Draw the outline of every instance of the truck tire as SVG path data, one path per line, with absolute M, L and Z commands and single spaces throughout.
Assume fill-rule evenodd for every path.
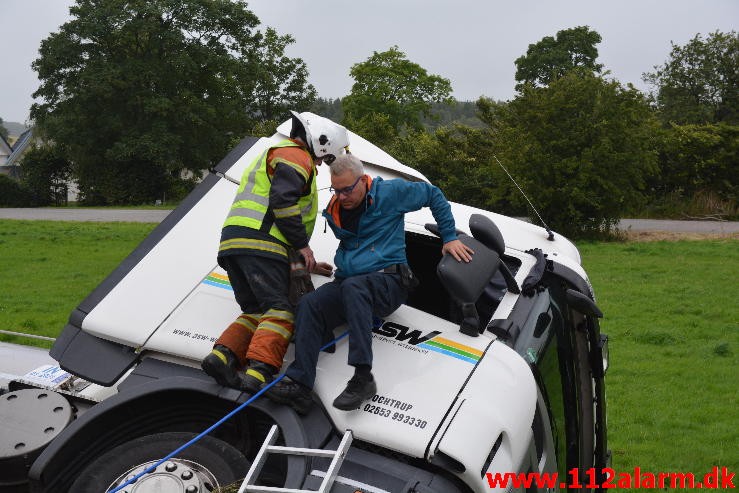
M 141 477 L 134 484 L 137 492 L 164 491 L 175 493 L 184 493 L 188 491 L 208 492 L 242 480 L 250 467 L 250 463 L 241 452 L 226 442 L 209 436 L 205 436 L 161 465 L 154 471 Z M 76 493 L 100 493 L 110 491 L 126 482 L 128 478 L 138 474 L 154 464 L 195 437 L 194 433 L 174 432 L 167 432 L 140 437 L 113 448 L 88 465 L 82 472 L 68 491 Z

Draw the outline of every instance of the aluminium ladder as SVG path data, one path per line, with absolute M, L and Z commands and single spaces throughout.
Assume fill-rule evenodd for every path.
M 335 481 L 342 463 L 351 444 L 353 437 L 351 430 L 346 431 L 336 450 L 313 449 L 277 446 L 274 445 L 278 436 L 278 427 L 273 425 L 255 458 L 241 486 L 237 493 L 329 493 Z M 318 490 L 309 490 L 262 486 L 252 483 L 258 478 L 269 452 L 279 454 L 324 457 L 332 457 L 331 463 Z

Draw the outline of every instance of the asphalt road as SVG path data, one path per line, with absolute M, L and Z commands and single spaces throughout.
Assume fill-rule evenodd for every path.
M 135 222 L 160 223 L 172 210 L 107 209 L 41 208 L 0 208 L 0 219 L 41 220 L 64 221 L 109 222 Z
M 118 222 L 138 222 L 157 223 L 163 220 L 171 211 L 167 210 L 112 209 L 34 208 L 0 208 L 0 219 L 48 220 L 61 221 Z M 622 219 L 619 224 L 619 229 L 637 232 L 666 232 L 712 234 L 726 234 L 739 233 L 739 222 L 711 221 L 689 221 L 667 220 L 637 219 Z
M 642 219 L 622 219 L 619 223 L 619 229 L 637 232 L 665 232 L 688 233 L 715 234 L 726 234 L 739 233 L 739 222 L 717 221 L 681 220 L 664 220 Z

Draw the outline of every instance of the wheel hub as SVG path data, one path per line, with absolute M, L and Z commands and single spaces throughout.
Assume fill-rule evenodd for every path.
M 161 464 L 155 469 L 123 488 L 119 493 L 158 493 L 162 492 L 181 493 L 208 493 L 219 487 L 218 482 L 210 471 L 198 463 L 182 459 L 172 459 Z M 110 491 L 118 487 L 157 463 L 159 461 L 152 461 L 134 467 L 115 480 L 106 491 Z

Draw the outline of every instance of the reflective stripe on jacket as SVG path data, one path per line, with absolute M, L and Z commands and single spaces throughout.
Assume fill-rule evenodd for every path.
M 280 159 L 278 163 L 267 161 L 272 149 L 291 147 L 303 148 L 294 141 L 284 140 L 265 151 L 244 170 L 237 193 L 224 226 L 242 226 L 266 233 L 280 242 L 289 245 L 289 241 L 275 224 L 275 218 L 286 218 L 299 215 L 309 238 L 312 233 L 315 223 L 318 208 L 316 182 L 315 180 L 316 170 L 309 153 L 305 150 L 305 159 L 296 162 Z M 270 208 L 270 191 L 272 184 L 271 178 L 276 164 L 286 164 L 295 170 L 309 184 L 306 191 L 300 196 L 296 204 L 278 209 Z M 221 244 L 221 251 L 227 245 Z

